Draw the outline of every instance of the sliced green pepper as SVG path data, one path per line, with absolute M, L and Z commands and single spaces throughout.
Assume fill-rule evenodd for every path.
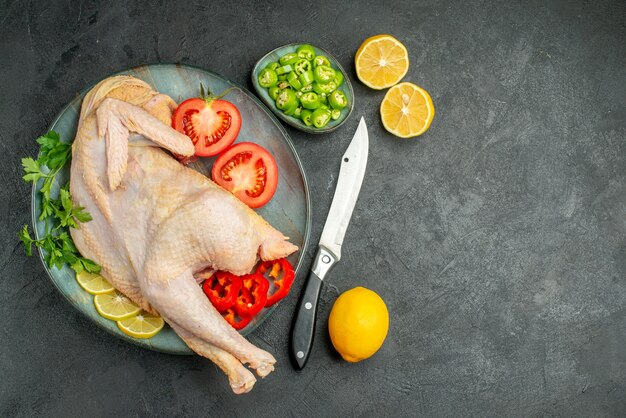
M 314 81 L 314 75 L 312 70 L 308 70 L 303 73 L 299 75 L 299 79 L 303 86 L 305 86 L 313 83 Z
M 298 60 L 298 55 L 295 53 L 288 53 L 279 59 L 280 64 L 283 66 L 293 64 Z
M 337 87 L 341 86 L 344 80 L 344 76 L 342 72 L 340 71 L 336 71 L 336 74 L 334 82 L 335 82 Z
M 285 65 L 280 67 L 275 70 L 278 76 L 279 75 L 287 74 L 293 71 L 293 69 L 292 65 Z
M 329 109 L 319 108 L 312 113 L 311 118 L 313 125 L 317 128 L 321 128 L 325 126 L 329 122 L 331 118 L 331 113 Z
M 340 115 L 341 115 L 341 111 L 338 109 L 335 109 L 331 110 L 331 118 L 332 120 L 336 120 L 339 119 Z
M 293 107 L 295 112 L 295 107 L 297 107 L 297 102 L 298 100 L 294 91 L 290 89 L 283 89 L 279 94 L 276 99 L 276 104 L 277 108 L 284 111 Z
M 296 118 L 300 118 L 301 114 L 301 113 L 303 109 L 301 106 L 298 106 L 295 111 L 293 115 Z
M 314 91 L 319 94 L 329 94 L 334 90 L 335 90 L 337 86 L 335 82 L 331 81 L 325 84 L 317 83 L 318 82 L 313 83 L 313 91 Z
M 278 75 L 278 80 L 281 81 L 285 81 L 287 77 L 287 74 L 280 74 L 282 75 Z
M 299 80 L 298 79 L 298 75 L 294 72 L 288 73 L 287 80 L 289 83 L 295 90 L 299 90 L 303 87 Z
M 320 55 L 321 56 L 316 56 L 313 61 L 314 68 L 321 65 L 330 66 L 330 63 L 327 57 Z
M 311 62 L 305 59 L 301 59 L 294 64 L 294 68 L 295 72 L 299 75 L 309 70 L 312 70 L 312 66 Z
M 314 70 L 314 78 L 317 83 L 322 84 L 326 84 L 334 80 L 336 73 L 334 69 L 329 66 L 325 65 L 317 65 Z
M 295 112 L 300 105 L 299 101 L 296 97 L 296 101 L 293 105 L 293 106 L 285 110 L 284 111 L 285 114 L 289 116 L 293 116 L 295 113 Z
M 298 47 L 296 52 L 299 58 L 305 59 L 310 61 L 314 59 L 315 57 L 315 51 L 314 49 L 311 45 L 305 44 Z
M 275 70 L 266 68 L 261 71 L 258 78 L 259 84 L 264 88 L 268 88 L 274 86 L 278 83 L 278 76 Z
M 277 62 L 269 62 L 271 63 L 267 64 L 265 68 L 267 69 L 276 70 L 281 65 Z
M 300 90 L 303 92 L 308 92 L 313 91 L 313 85 L 314 83 L 306 85 Z
M 328 102 L 327 95 L 324 93 L 323 93 L 319 95 L 321 104 L 325 107 L 328 107 Z
M 310 126 L 312 125 L 311 116 L 313 112 L 312 111 L 307 109 L 303 109 L 301 112 L 300 117 L 306 126 Z
M 269 88 L 268 92 L 270 96 L 273 100 L 276 100 L 281 90 L 281 88 L 277 86 L 273 86 Z
M 290 87 L 290 85 L 286 79 L 284 80 L 279 82 L 277 86 L 281 89 L 285 89 Z
M 338 90 L 334 90 L 328 97 L 328 100 L 331 107 L 335 109 L 339 109 L 340 110 L 344 108 L 348 105 L 348 101 L 345 95 L 342 91 Z
M 301 97 L 301 102 L 303 107 L 307 109 L 315 109 L 319 107 L 321 103 L 319 95 L 313 92 L 306 92 L 308 93 L 304 93 Z

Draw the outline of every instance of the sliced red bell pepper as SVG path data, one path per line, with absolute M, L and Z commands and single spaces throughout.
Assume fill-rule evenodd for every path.
M 269 270 L 268 278 L 273 281 L 274 289 L 274 293 L 268 295 L 265 305 L 267 307 L 274 305 L 277 302 L 287 296 L 294 281 L 295 273 L 292 266 L 285 258 L 277 260 L 261 262 L 257 268 L 256 273 L 264 276 L 267 271 Z M 282 270 L 282 275 L 280 274 Z
M 253 273 L 241 277 L 242 282 L 242 286 L 234 306 L 235 312 L 242 317 L 251 317 L 255 315 L 264 307 L 266 303 L 269 284 L 267 280 L 261 275 Z
M 211 302 L 220 313 L 224 313 L 230 308 L 234 306 L 242 286 L 242 282 L 241 278 L 230 273 L 226 272 L 218 271 L 209 278 L 204 281 L 203 286 L 203 290 Z
M 236 330 L 240 330 L 246 327 L 251 321 L 252 317 L 243 317 L 236 315 L 234 308 L 228 308 L 223 315 L 224 319 Z M 238 321 L 237 316 L 239 319 Z

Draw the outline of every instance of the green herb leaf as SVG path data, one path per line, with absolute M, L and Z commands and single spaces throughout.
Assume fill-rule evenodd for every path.
M 55 131 L 50 131 L 45 135 L 37 138 L 36 142 L 41 145 L 40 151 L 43 153 L 47 153 L 57 145 L 60 141 L 60 135 Z
M 86 271 L 90 273 L 100 273 L 101 271 L 101 266 L 97 264 L 91 260 L 86 258 L 80 257 L 79 260 L 80 263 L 84 269 Z
M 22 230 L 21 231 L 18 235 L 24 246 L 26 254 L 29 256 L 32 256 L 32 245 L 34 241 L 31 237 L 29 233 L 27 225 L 24 225 Z
M 24 180 L 28 182 L 35 182 L 39 180 L 39 178 L 47 176 L 43 172 L 42 174 L 39 164 L 33 159 L 29 157 L 21 160 L 23 168 L 26 174 L 23 177 Z
M 89 213 L 84 210 L 86 208 L 82 207 L 77 207 L 79 208 L 74 208 L 72 212 L 73 216 L 74 217 L 79 221 L 85 223 L 83 222 L 88 222 L 92 220 L 93 219 Z
M 48 266 L 61 269 L 65 263 L 78 273 L 84 271 L 95 273 L 100 272 L 100 266 L 94 262 L 81 256 L 68 232 L 68 228 L 78 228 L 78 222 L 87 222 L 93 219 L 84 207 L 74 207 L 69 190 L 69 183 L 60 189 L 58 199 L 51 198 L 52 186 L 58 173 L 71 159 L 71 144 L 66 144 L 62 142 L 59 134 L 53 130 L 35 140 L 40 146 L 40 157 L 36 160 L 29 158 L 21 159 L 25 174 L 23 179 L 30 182 L 36 182 L 40 179 L 44 179 L 40 191 L 42 198 L 40 220 L 46 220 L 46 232 L 42 239 L 36 241 L 30 236 L 27 226 L 24 226 L 18 235 L 24 245 L 27 255 L 32 255 L 32 245 L 42 248 L 45 252 L 44 259 Z M 45 167 L 51 171 L 47 174 L 41 170 Z

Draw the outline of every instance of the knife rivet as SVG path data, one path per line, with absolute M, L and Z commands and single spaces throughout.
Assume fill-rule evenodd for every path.
M 329 256 L 328 255 L 324 255 L 322 258 L 322 262 L 326 264 L 330 263 L 330 261 L 331 261 Z
M 305 307 L 308 311 L 309 310 L 312 308 L 312 304 L 310 302 L 306 302 L 308 303 L 305 303 Z
M 344 162 L 349 162 L 349 160 L 346 156 L 346 158 L 344 158 Z
M 304 357 L 304 353 L 302 351 L 298 351 L 296 355 L 299 359 L 302 359 Z

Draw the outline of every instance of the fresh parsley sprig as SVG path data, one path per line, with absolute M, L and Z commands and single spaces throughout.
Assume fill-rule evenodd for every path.
M 21 159 L 25 174 L 23 179 L 34 184 L 43 179 L 40 191 L 42 195 L 42 211 L 39 219 L 45 222 L 45 234 L 39 241 L 32 238 L 26 225 L 22 229 L 18 235 L 24 246 L 27 255 L 31 256 L 33 245 L 45 250 L 45 260 L 49 267 L 54 266 L 59 269 L 66 263 L 77 273 L 84 271 L 95 273 L 100 272 L 100 266 L 94 262 L 80 255 L 69 233 L 69 228 L 79 228 L 78 222 L 87 222 L 93 219 L 82 207 L 77 207 L 73 205 L 69 191 L 69 183 L 59 189 L 58 196 L 53 197 L 51 193 L 52 185 L 58 173 L 71 159 L 71 145 L 62 142 L 58 133 L 50 130 L 46 135 L 40 137 L 36 140 L 40 145 L 40 157 L 36 160 L 30 157 Z

